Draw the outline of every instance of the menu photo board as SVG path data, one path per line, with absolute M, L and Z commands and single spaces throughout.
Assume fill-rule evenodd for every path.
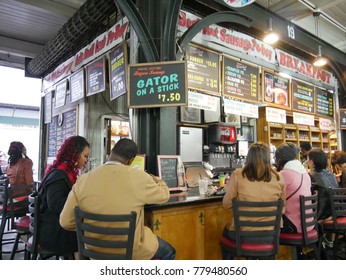
M 292 110 L 301 111 L 301 112 L 314 114 L 315 112 L 315 101 L 314 86 L 309 84 L 298 81 L 293 79 L 292 82 Z
M 52 116 L 52 91 L 50 91 L 46 93 L 44 97 L 44 123 L 46 124 L 51 122 Z
M 55 90 L 55 108 L 58 108 L 64 106 L 66 102 L 67 86 L 67 80 L 65 79 L 56 85 Z
M 126 44 L 121 44 L 109 53 L 110 67 L 110 100 L 113 100 L 126 93 L 126 78 L 127 56 L 127 49 Z
M 315 87 L 315 100 L 316 114 L 333 118 L 334 116 L 334 95 L 328 91 L 318 87 Z
M 262 102 L 269 104 L 270 106 L 277 107 L 285 109 L 291 109 L 290 88 L 290 79 L 283 77 L 268 69 L 264 69 L 262 73 Z
M 187 96 L 186 67 L 186 61 L 175 61 L 167 62 L 137 64 L 129 65 L 128 70 L 128 75 L 129 79 L 128 86 L 128 106 L 131 108 L 142 108 L 172 106 L 176 106 L 187 105 Z
M 97 93 L 102 92 L 105 90 L 105 76 L 106 78 L 105 69 L 105 57 L 103 56 L 86 66 L 86 78 L 87 92 L 87 96 L 90 96 Z
M 79 100 L 83 98 L 84 96 L 85 89 L 84 76 L 84 70 L 83 68 L 81 69 L 72 75 L 71 74 L 70 81 L 70 101 L 71 103 Z
M 239 99 L 244 100 L 255 102 L 259 102 L 259 96 L 258 92 L 259 84 L 259 67 L 251 65 L 245 62 L 230 58 L 226 56 L 223 56 L 223 65 L 222 69 L 223 85 L 223 95 Z
M 339 123 L 339 129 L 342 130 L 346 130 L 346 109 L 341 109 L 341 107 L 338 111 Z
M 193 45 L 189 45 L 186 51 L 187 70 L 188 82 L 188 88 L 193 89 L 200 90 L 205 92 L 214 93 L 220 95 L 220 72 L 219 53 L 200 47 Z

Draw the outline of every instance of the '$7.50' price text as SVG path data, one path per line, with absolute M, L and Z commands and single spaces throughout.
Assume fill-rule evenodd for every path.
M 163 102 L 179 102 L 181 98 L 180 93 L 169 93 L 164 94 L 158 94 L 158 99 L 162 101 Z

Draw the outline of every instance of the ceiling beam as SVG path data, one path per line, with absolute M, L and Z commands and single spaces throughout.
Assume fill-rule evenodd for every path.
M 40 45 L 28 42 L 10 38 L 8 37 L 0 36 L 0 53 L 6 53 L 18 56 L 27 57 L 33 57 L 42 50 L 43 46 L 44 45 Z

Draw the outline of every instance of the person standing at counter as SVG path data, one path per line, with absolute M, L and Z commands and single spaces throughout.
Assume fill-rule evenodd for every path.
M 71 255 L 78 250 L 78 246 L 76 233 L 63 229 L 59 223 L 59 217 L 64 205 L 73 185 L 76 181 L 81 169 L 85 168 L 89 158 L 90 149 L 90 145 L 84 137 L 78 136 L 72 136 L 65 140 L 58 152 L 56 158 L 52 164 L 47 168 L 46 173 L 39 187 L 38 191 L 41 198 L 40 213 L 40 222 L 39 243 L 42 248 L 54 251 L 61 254 Z
M 232 211 L 232 200 L 235 198 L 241 201 L 253 201 L 257 202 L 264 201 L 272 201 L 282 199 L 284 206 L 282 211 L 285 212 L 285 186 L 282 176 L 272 168 L 270 161 L 270 150 L 267 144 L 258 141 L 250 146 L 246 159 L 244 168 L 235 170 L 231 175 L 229 180 L 225 187 L 226 192 L 223 198 L 223 207 L 228 210 Z M 223 233 L 224 236 L 230 239 L 235 239 L 234 224 L 233 218 L 226 226 Z
M 311 180 L 308 172 L 302 164 L 297 158 L 300 149 L 293 143 L 282 143 L 276 150 L 275 154 L 277 169 L 283 176 L 286 188 L 286 210 L 283 216 L 284 226 L 281 230 L 281 232 L 288 233 L 293 233 L 302 232 L 300 216 L 300 195 L 308 196 L 311 195 Z
M 26 148 L 22 143 L 17 141 L 12 141 L 10 145 L 8 152 L 9 157 L 8 161 L 8 165 L 6 169 L 6 174 L 10 185 L 14 188 L 18 186 L 28 185 L 28 189 L 32 189 L 32 186 L 29 186 L 33 184 L 33 161 L 26 156 Z M 18 194 L 18 191 L 14 191 L 13 194 Z M 25 190 L 21 190 L 20 192 L 25 192 Z
M 137 212 L 137 217 L 133 253 L 133 259 L 140 260 L 158 259 L 165 260 L 175 259 L 175 250 L 170 244 L 156 236 L 148 227 L 144 226 L 144 205 L 149 204 L 158 204 L 167 202 L 170 196 L 169 190 L 165 182 L 157 176 L 150 175 L 142 170 L 129 167 L 138 152 L 138 148 L 135 142 L 126 138 L 121 138 L 113 147 L 108 161 L 103 165 L 96 168 L 81 176 L 73 187 L 69 195 L 63 210 L 60 216 L 60 225 L 67 230 L 75 231 L 74 207 L 79 206 L 81 210 L 101 214 L 125 214 L 133 211 Z M 106 249 L 99 248 L 100 253 Z M 107 252 L 112 252 L 110 248 Z

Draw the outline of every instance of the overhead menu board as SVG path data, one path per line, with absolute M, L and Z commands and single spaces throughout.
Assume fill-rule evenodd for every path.
M 63 80 L 63 81 L 57 84 L 55 90 L 55 108 L 61 107 L 65 105 L 66 101 L 67 85 L 67 80 Z
M 128 65 L 129 76 L 128 105 L 130 108 L 176 106 L 183 105 L 187 105 L 187 100 L 186 65 L 186 61 L 175 61 L 171 62 L 149 63 Z
M 88 96 L 101 92 L 105 90 L 105 59 L 106 58 L 102 57 L 98 59 L 89 64 L 86 68 L 87 92 L 87 96 Z
M 190 44 L 186 51 L 187 68 L 188 78 L 188 88 L 193 89 L 219 94 L 220 94 L 219 83 L 220 85 L 220 75 L 219 54 L 213 51 L 202 48 Z
M 112 51 L 109 53 L 110 61 L 110 100 L 113 100 L 122 95 L 126 93 L 126 66 L 127 64 L 126 45 L 121 44 Z
M 344 130 L 346 130 L 346 109 L 339 109 L 339 114 L 338 112 L 339 120 L 339 129 Z
M 290 92 L 290 83 L 289 79 L 276 74 L 274 72 L 267 70 L 263 70 L 262 75 L 262 100 L 264 103 L 271 104 L 269 105 L 285 109 L 291 109 L 291 102 L 289 94 Z
M 223 56 L 223 69 L 222 73 L 223 79 L 223 95 L 244 100 L 259 102 L 258 86 L 259 80 L 259 68 L 251 65 L 242 61 L 235 60 L 225 56 Z
M 84 69 L 82 68 L 81 70 L 73 74 L 70 79 L 70 101 L 71 103 L 81 99 L 84 97 L 84 90 L 85 86 L 84 81 Z
M 292 109 L 297 111 L 301 111 L 306 113 L 310 113 L 314 114 L 315 111 L 314 86 L 296 80 L 292 80 Z
M 77 134 L 77 118 L 76 109 L 66 112 L 54 117 L 49 125 L 48 134 L 48 148 L 47 157 L 55 157 L 59 149 L 62 144 L 68 137 L 73 136 Z
M 321 88 L 315 87 L 315 98 L 316 106 L 315 104 L 316 110 L 316 114 L 334 118 L 334 98 L 333 94 Z

